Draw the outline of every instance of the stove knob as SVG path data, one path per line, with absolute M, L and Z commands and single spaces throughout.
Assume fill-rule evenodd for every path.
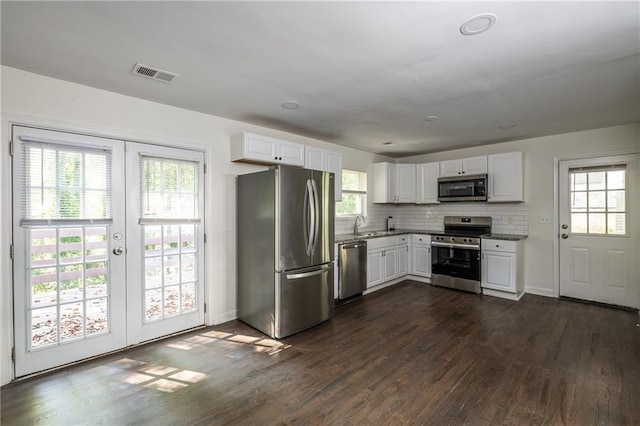
M 455 237 L 451 237 L 451 242 L 455 242 Z

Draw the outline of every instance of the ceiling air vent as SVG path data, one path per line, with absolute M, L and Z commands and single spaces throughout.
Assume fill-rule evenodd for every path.
M 147 78 L 166 83 L 171 83 L 180 75 L 178 74 L 163 70 L 139 63 L 137 62 L 132 71 L 132 74 L 142 77 Z

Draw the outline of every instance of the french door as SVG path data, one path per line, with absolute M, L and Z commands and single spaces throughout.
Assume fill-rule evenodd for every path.
M 203 210 L 203 153 L 124 142 L 117 140 L 15 126 L 12 130 L 13 150 L 13 201 L 15 374 L 19 377 L 118 349 L 204 323 L 203 278 L 203 233 L 201 221 Z
M 560 227 L 559 231 L 560 263 L 560 295 L 587 300 L 636 308 L 640 307 L 640 285 L 638 281 L 638 167 L 636 154 L 588 159 L 560 161 L 559 166 L 559 185 Z

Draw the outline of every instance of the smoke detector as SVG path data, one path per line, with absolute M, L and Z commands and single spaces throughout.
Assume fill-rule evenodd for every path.
M 132 74 L 142 77 L 158 81 L 165 83 L 170 84 L 179 76 L 179 74 L 171 72 L 139 63 L 136 63 L 132 71 Z

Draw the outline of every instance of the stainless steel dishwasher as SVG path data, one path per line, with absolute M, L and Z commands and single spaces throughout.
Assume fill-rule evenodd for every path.
M 356 241 L 339 245 L 339 284 L 338 299 L 343 300 L 360 294 L 366 290 L 367 272 L 367 245 L 366 241 Z

